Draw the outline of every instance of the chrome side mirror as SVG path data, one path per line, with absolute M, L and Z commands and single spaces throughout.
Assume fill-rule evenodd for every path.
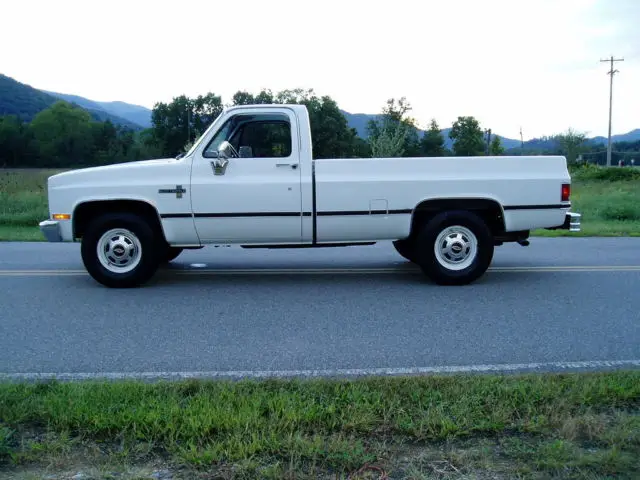
M 235 148 L 227 141 L 223 141 L 220 145 L 218 149 L 218 158 L 228 159 L 229 158 L 238 158 L 239 155 Z
M 207 154 L 207 158 L 214 158 L 216 159 L 210 162 L 214 173 L 214 175 L 224 175 L 230 158 L 239 157 L 238 153 L 233 146 L 227 141 L 223 141 L 218 148 L 217 151 L 209 152 Z

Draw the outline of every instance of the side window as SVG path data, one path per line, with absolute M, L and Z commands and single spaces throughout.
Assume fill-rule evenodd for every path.
M 247 123 L 242 127 L 237 139 L 238 149 L 241 157 L 260 158 L 281 158 L 290 156 L 292 147 L 291 130 L 288 120 L 259 120 Z M 236 139 L 231 143 L 235 145 Z
M 208 144 L 203 153 L 205 157 L 213 156 L 210 154 L 216 151 L 221 143 L 226 140 L 230 142 L 236 150 L 241 158 L 285 158 L 290 156 L 292 152 L 292 143 L 291 126 L 288 116 L 283 114 L 268 114 L 246 115 L 242 114 L 234 116 L 227 121 Z

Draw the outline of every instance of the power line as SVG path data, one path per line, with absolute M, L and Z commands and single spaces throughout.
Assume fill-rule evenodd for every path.
M 617 70 L 613 70 L 614 62 L 624 61 L 623 57 L 620 59 L 616 59 L 612 56 L 608 59 L 601 59 L 600 62 L 610 62 L 610 71 L 606 73 L 610 76 L 610 87 L 609 110 L 609 117 L 608 136 L 607 159 L 607 166 L 611 166 L 611 140 L 612 118 L 612 98 L 613 80 L 614 74 L 620 72 Z

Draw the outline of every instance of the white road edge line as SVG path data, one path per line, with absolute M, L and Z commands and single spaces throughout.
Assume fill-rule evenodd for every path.
M 26 373 L 0 373 L 0 380 L 55 380 L 67 381 L 104 379 L 109 380 L 180 380 L 198 378 L 206 379 L 277 378 L 302 377 L 306 378 L 319 377 L 349 377 L 415 375 L 452 373 L 480 373 L 493 372 L 497 373 L 539 371 L 593 369 L 619 367 L 640 367 L 640 359 L 627 360 L 560 362 L 472 365 L 390 368 L 305 370 L 281 370 L 265 371 L 255 370 L 164 372 L 131 372 L 41 373 L 32 372 Z

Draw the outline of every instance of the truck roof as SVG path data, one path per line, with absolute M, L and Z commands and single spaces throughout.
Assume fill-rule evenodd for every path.
M 249 104 L 245 105 L 239 105 L 235 106 L 225 107 L 224 111 L 231 111 L 239 109 L 250 108 L 254 109 L 269 108 L 289 108 L 295 111 L 305 111 L 307 110 L 305 105 L 297 104 Z

